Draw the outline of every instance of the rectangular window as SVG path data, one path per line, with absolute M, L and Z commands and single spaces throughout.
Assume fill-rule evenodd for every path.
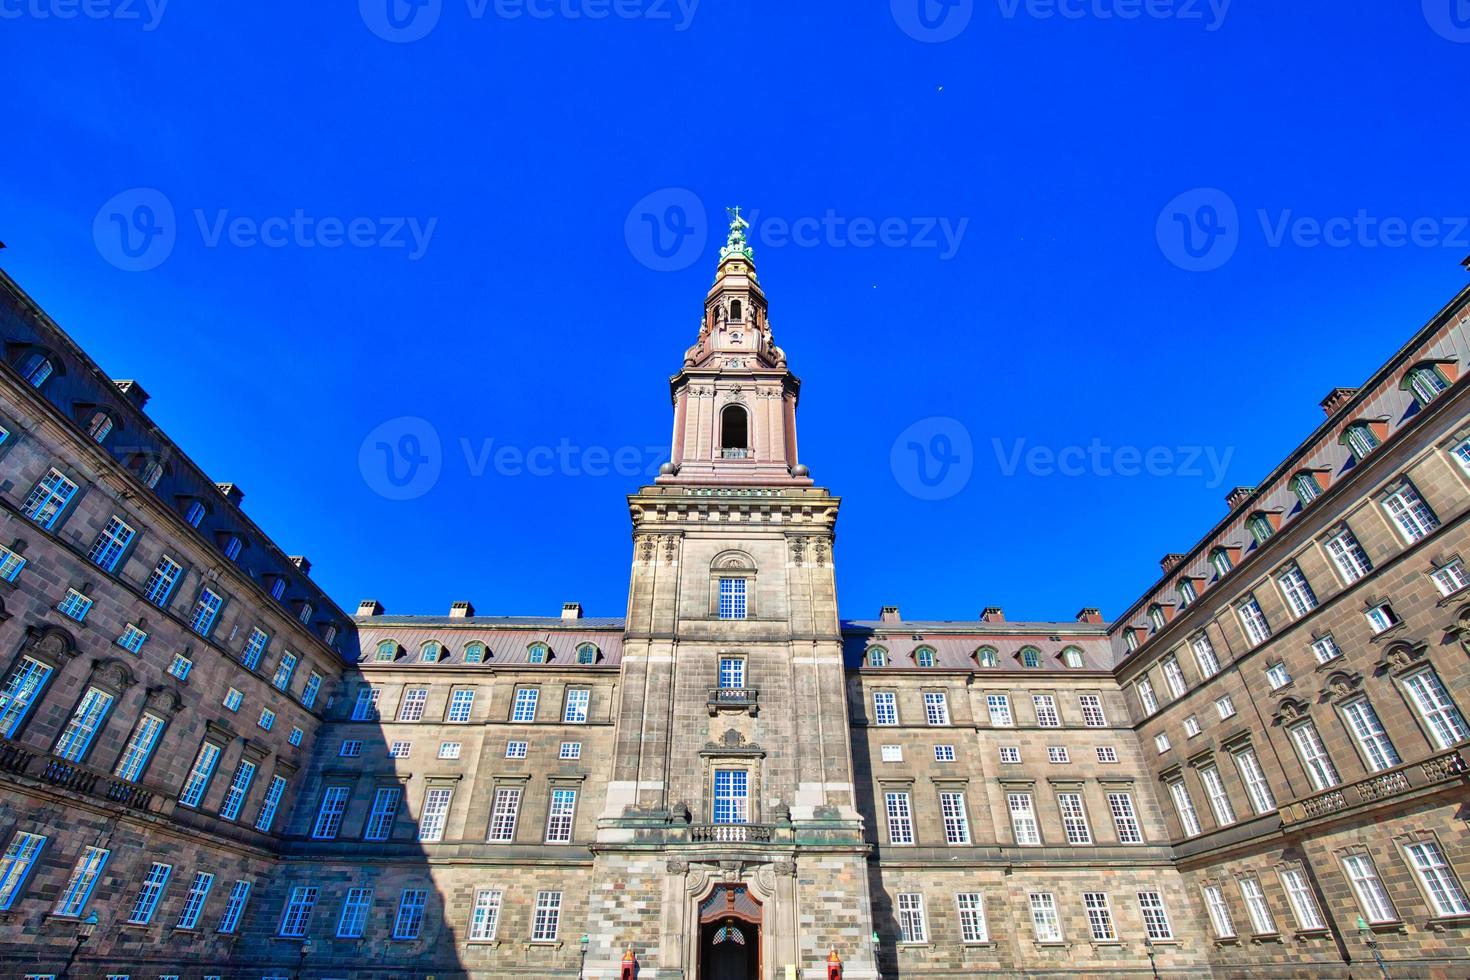
M 249 881 L 237 880 L 232 887 L 217 929 L 221 934 L 234 934 L 237 930 L 249 897 L 252 885 Z
M 309 675 L 300 697 L 300 704 L 309 709 L 313 707 L 318 696 L 322 681 L 322 676 L 313 670 Z
M 152 863 L 142 882 L 127 921 L 131 924 L 146 925 L 151 921 L 163 891 L 170 877 L 172 870 L 171 865 L 160 863 Z
M 204 637 L 209 636 L 223 603 L 222 597 L 208 588 L 202 588 L 192 611 L 190 619 L 190 628 L 197 634 Z
M 97 537 L 88 555 L 89 560 L 102 569 L 109 572 L 115 571 L 120 558 L 135 537 L 135 530 L 115 514 L 108 521 Z
M 378 720 L 378 704 L 382 690 L 368 687 L 359 688 L 350 720 L 357 721 L 367 721 Z
M 1372 571 L 1372 565 L 1366 553 L 1350 530 L 1344 527 L 1325 541 L 1325 549 L 1345 584 L 1351 584 L 1361 579 Z
M 1439 527 L 1439 520 L 1412 485 L 1405 483 L 1383 500 L 1383 505 L 1394 524 L 1408 543 L 1415 543 Z
M 232 778 L 219 811 L 219 816 L 223 819 L 232 821 L 237 818 L 247 795 L 256 770 L 256 763 L 242 758 Z
M 1112 942 L 1117 938 L 1109 905 L 1106 894 L 1098 892 L 1085 892 L 1083 898 L 1092 940 L 1099 942 Z
M 384 841 L 390 838 L 401 800 L 401 789 L 397 787 L 380 787 L 375 792 L 368 819 L 364 828 L 364 839 L 371 841 Z
M 1202 632 L 1191 638 L 1191 648 L 1201 675 L 1205 679 L 1211 678 L 1219 672 L 1220 667 L 1219 662 L 1212 645 L 1206 634 Z
M 564 760 L 578 760 L 581 756 L 581 742 L 564 742 L 560 744 L 559 759 Z
M 917 893 L 898 893 L 898 907 L 901 943 L 927 943 L 927 932 L 922 895 Z
M 535 722 L 540 689 L 532 687 L 522 687 L 516 689 L 515 693 L 511 721 L 516 722 Z
M 1253 595 L 1236 607 L 1236 612 L 1247 639 L 1253 647 L 1265 642 L 1271 635 L 1271 630 L 1268 622 L 1257 600 Z
M 17 831 L 10 841 L 0 859 L 0 910 L 10 910 L 32 867 L 39 856 L 47 838 L 40 835 Z
M 1226 789 L 1217 767 L 1210 765 L 1198 767 L 1199 778 L 1205 789 L 1217 826 L 1223 827 L 1233 824 L 1236 818 Z
M 1354 855 L 1343 858 L 1343 864 L 1359 904 L 1370 923 L 1380 923 L 1397 921 L 1397 913 L 1378 875 L 1371 859 L 1365 855 Z
M 442 841 L 453 791 L 446 788 L 432 788 L 427 790 L 419 823 L 418 840 L 422 842 L 437 842 Z
M 1173 699 L 1177 699 L 1184 696 L 1188 689 L 1187 683 L 1175 657 L 1167 656 L 1161 660 L 1161 666 Z
M 0 580 L 14 583 L 26 563 L 26 559 L 11 549 L 0 546 Z
M 719 618 L 726 620 L 742 620 L 746 618 L 746 580 L 741 578 L 720 578 L 719 583 L 719 597 L 718 602 Z
M 1195 715 L 1188 715 L 1183 720 L 1183 726 L 1188 738 L 1192 738 L 1198 736 L 1202 731 L 1200 723 Z
M 1049 746 L 1047 750 L 1049 763 L 1056 764 L 1064 764 L 1070 762 L 1068 749 L 1064 746 Z
M 287 784 L 286 777 L 277 774 L 272 776 L 271 782 L 261 804 L 255 824 L 256 829 L 265 832 L 269 832 Z
M 1103 710 L 1100 696 L 1084 694 L 1079 696 L 1079 703 L 1085 727 L 1106 727 L 1107 723 Z
M 1081 794 L 1073 792 L 1063 792 L 1056 795 L 1068 843 L 1072 845 L 1087 845 L 1093 842 Z
M 987 709 L 992 727 L 1010 728 L 1015 726 L 1008 695 L 1002 694 L 987 694 L 986 699 Z
M 1281 881 L 1290 903 L 1298 928 L 1304 931 L 1325 929 L 1325 924 L 1303 871 L 1299 869 L 1285 869 L 1280 872 Z
M 876 725 L 898 725 L 898 718 L 896 703 L 896 695 L 892 692 L 877 692 L 873 694 L 874 702 L 874 720 Z
M 1036 846 L 1041 844 L 1040 832 L 1034 809 L 1032 796 L 1028 793 L 1009 793 L 1007 797 L 1015 844 L 1023 846 Z
M 469 721 L 472 715 L 476 692 L 472 689 L 457 689 L 452 692 L 447 715 L 447 721 L 454 723 L 465 723 Z
M 83 758 L 103 720 L 113 703 L 113 696 L 96 688 L 89 688 L 77 705 L 72 715 L 56 741 L 53 751 L 55 755 L 67 761 L 78 762 Z
M 100 877 L 110 855 L 108 850 L 96 847 L 85 847 L 77 860 L 55 907 L 54 915 L 66 917 L 81 917 L 93 890 Z
M 325 789 L 311 835 L 313 839 L 329 840 L 337 837 L 345 810 L 350 788 L 343 786 L 332 786 Z
M 1341 655 L 1341 651 L 1330 633 L 1314 640 L 1311 645 L 1314 656 L 1319 664 L 1328 663 Z
M 1095 750 L 1098 763 L 1106 764 L 1114 764 L 1118 762 L 1118 758 L 1116 750 L 1114 746 L 1097 746 Z
M 897 763 L 903 761 L 902 748 L 900 745 L 892 744 L 881 745 L 880 752 L 881 761 L 888 763 Z
M 1151 682 L 1148 678 L 1144 677 L 1139 679 L 1134 687 L 1142 709 L 1145 715 L 1151 715 L 1158 710 L 1159 704 Z
M 293 726 L 288 736 L 288 741 L 291 746 L 300 746 L 304 737 L 304 730 L 297 726 Z
M 559 922 L 562 905 L 562 893 L 558 891 L 541 891 L 537 894 L 532 933 L 532 942 L 555 942 L 559 932 Z
M 989 942 L 988 927 L 982 893 L 961 893 L 956 896 L 957 902 L 962 942 L 969 944 Z
M 1277 576 L 1277 581 L 1288 608 L 1296 619 L 1304 616 L 1317 607 L 1318 601 L 1304 574 L 1297 563 L 1292 562 L 1280 571 Z
M 910 804 L 910 794 L 906 792 L 887 792 L 885 796 L 885 806 L 887 817 L 889 843 L 895 845 L 910 845 L 914 843 L 912 816 Z
M 427 889 L 404 889 L 401 894 L 392 934 L 393 940 L 417 940 L 422 932 L 424 916 L 427 903 Z
M 927 724 L 933 726 L 949 724 L 949 715 L 946 695 L 942 692 L 925 692 L 923 696 Z
M 947 844 L 969 844 L 971 840 L 964 794 L 957 792 L 940 792 L 941 811 L 945 830 Z
M 494 798 L 489 838 L 493 842 L 509 842 L 514 840 L 515 831 L 522 791 L 518 788 L 497 788 Z
M 1451 595 L 1470 585 L 1470 579 L 1467 575 L 1463 562 L 1459 558 L 1455 558 L 1431 572 L 1431 577 L 1438 591 L 1444 596 Z
M 1170 793 L 1178 815 L 1184 834 L 1190 837 L 1199 835 L 1202 831 L 1202 827 L 1186 786 L 1183 780 L 1177 780 L 1168 784 Z
M 336 933 L 337 938 L 363 938 L 373 898 L 373 889 L 364 887 L 353 887 L 348 890 L 342 909 Z
M 1431 669 L 1425 669 L 1404 678 L 1403 685 L 1409 695 L 1409 699 L 1429 730 L 1437 749 L 1444 750 L 1470 736 L 1470 732 L 1463 717 L 1436 673 Z
M 1033 704 L 1035 709 L 1038 725 L 1042 727 L 1060 727 L 1060 720 L 1056 707 L 1055 698 L 1051 695 L 1033 695 Z
M 263 708 L 258 719 L 257 725 L 261 728 L 268 731 L 272 729 L 276 716 L 272 710 Z
M 37 660 L 23 656 L 0 690 L 0 733 L 7 738 L 13 737 L 52 671 L 51 667 Z
M 1363 755 L 1369 771 L 1377 772 L 1400 764 L 1401 760 L 1373 707 L 1367 698 L 1360 698 L 1343 705 L 1341 710 L 1349 728 Z
M 1029 900 L 1035 940 L 1039 942 L 1062 942 L 1062 934 L 1053 893 L 1029 893 Z
M 1438 917 L 1443 917 L 1470 915 L 1470 903 L 1444 855 L 1435 842 L 1423 841 L 1405 846 L 1410 862 Z
M 516 758 L 523 759 L 527 757 L 528 749 L 528 743 L 525 741 L 513 740 L 507 742 L 506 758 Z
M 1109 807 L 1114 823 L 1119 843 L 1130 844 L 1144 842 L 1131 794 L 1124 792 L 1112 792 L 1107 795 Z
M 438 759 L 455 760 L 459 759 L 461 755 L 462 743 L 455 741 L 445 741 L 440 743 L 438 754 Z
M 728 690 L 745 688 L 745 659 L 738 657 L 724 657 L 719 660 L 718 673 L 719 688 Z
M 1289 732 L 1306 771 L 1315 789 L 1320 791 L 1330 788 L 1338 784 L 1340 780 L 1337 772 L 1314 725 L 1309 721 L 1291 728 Z
M 84 621 L 93 604 L 93 599 L 75 589 L 69 588 L 62 601 L 57 604 L 56 608 L 63 614 L 79 622 Z
M 350 758 L 360 757 L 363 744 L 361 740 L 355 739 L 343 740 L 339 748 L 339 757 Z
M 567 689 L 563 720 L 564 723 L 583 724 L 587 722 L 590 697 L 589 689 Z
M 214 874 L 206 872 L 198 872 L 190 886 L 175 927 L 182 930 L 191 930 L 196 927 L 214 880 Z
M 413 722 L 420 721 L 423 717 L 428 694 L 428 688 L 411 688 L 406 690 L 399 710 L 398 721 L 403 722 Z
M 1277 929 L 1262 888 L 1258 880 L 1252 877 L 1240 878 L 1239 885 L 1251 923 L 1253 933 L 1260 935 L 1276 934 Z
M 1004 764 L 1019 764 L 1021 760 L 1020 750 L 1018 746 L 1001 746 L 999 750 L 1000 761 Z
M 41 527 L 49 530 L 53 528 L 57 520 L 78 490 L 78 486 L 53 467 L 33 488 L 22 507 L 22 513 Z
M 1223 720 L 1233 716 L 1236 712 L 1233 700 L 1229 695 L 1223 695 L 1216 699 L 1215 704 L 1219 718 Z
M 1276 802 L 1253 747 L 1234 752 L 1236 767 L 1247 790 L 1247 794 L 1254 812 L 1259 815 L 1264 814 L 1276 809 Z
M 165 607 L 182 572 L 181 565 L 165 553 L 159 559 L 145 585 L 145 598 L 159 608 Z
M 1154 739 L 1157 751 L 1161 754 L 1168 751 L 1171 747 L 1171 743 L 1167 733 L 1162 732 L 1155 734 Z
M 173 658 L 168 669 L 168 673 L 181 680 L 187 679 L 193 665 L 191 660 L 181 654 L 176 654 Z
M 1291 682 L 1291 678 L 1284 664 L 1278 662 L 1267 666 L 1265 673 L 1272 692 L 1278 690 Z
M 1229 939 L 1236 937 L 1236 932 L 1230 912 L 1222 891 L 1218 886 L 1208 885 L 1203 888 L 1207 909 L 1213 928 L 1218 939 Z
M 269 636 L 264 631 L 257 627 L 253 627 L 241 654 L 241 662 L 248 670 L 255 670 L 260 662 L 268 644 Z
M 469 940 L 486 942 L 495 940 L 497 931 L 502 899 L 502 892 L 495 889 L 478 889 L 476 893 L 471 915 L 469 935 Z
M 280 690 L 286 690 L 289 686 L 297 664 L 297 658 L 294 653 L 287 651 L 282 655 L 272 679 L 272 685 Z
M 1141 913 L 1145 924 L 1147 937 L 1154 941 L 1165 941 L 1173 939 L 1172 929 L 1160 892 L 1149 891 L 1137 893 Z
M 747 769 L 721 769 L 714 772 L 713 781 L 713 822 L 723 824 L 743 824 L 749 821 L 748 779 L 749 775 Z
M 934 753 L 935 761 L 943 763 L 956 761 L 955 746 L 946 744 L 939 744 L 934 747 Z
M 1389 603 L 1385 602 L 1371 608 L 1365 614 L 1372 630 L 1376 634 L 1385 632 L 1400 623 L 1400 619 Z
M 572 789 L 552 789 L 546 834 L 546 843 L 570 843 L 572 836 L 576 799 L 576 791 Z
M 164 720 L 154 715 L 145 713 L 139 721 L 121 755 L 114 773 L 121 779 L 127 782 L 136 782 L 149 760 L 164 727 Z
M 116 641 L 117 645 L 131 653 L 139 654 L 148 637 L 148 633 L 142 630 L 133 623 L 128 623 Z

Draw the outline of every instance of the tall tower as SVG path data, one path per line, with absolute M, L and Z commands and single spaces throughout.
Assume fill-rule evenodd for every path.
M 795 417 L 799 383 L 772 337 L 765 299 L 737 209 L 705 305 L 698 338 L 670 382 L 675 420 L 671 457 L 654 484 L 629 497 L 634 546 L 612 780 L 598 831 L 597 870 L 589 905 L 589 976 L 613 976 L 625 949 L 634 949 L 643 978 L 777 978 L 824 975 L 828 953 L 836 949 L 850 977 L 874 977 L 871 916 L 861 818 L 856 810 L 833 562 L 833 538 L 839 500 L 815 485 L 797 459 Z

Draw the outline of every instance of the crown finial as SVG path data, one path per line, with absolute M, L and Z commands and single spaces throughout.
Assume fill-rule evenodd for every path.
M 726 244 L 720 250 L 721 261 L 734 255 L 742 256 L 749 260 L 753 260 L 753 249 L 749 246 L 744 232 L 751 227 L 749 223 L 740 213 L 740 206 L 725 208 L 730 217 L 729 231 Z

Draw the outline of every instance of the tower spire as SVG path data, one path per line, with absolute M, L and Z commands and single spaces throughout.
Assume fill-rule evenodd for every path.
M 741 256 L 752 263 L 751 278 L 755 278 L 753 263 L 753 249 L 747 242 L 745 231 L 750 228 L 749 222 L 740 215 L 740 205 L 725 208 L 731 219 L 726 243 L 720 250 L 720 258 L 722 263 L 731 256 Z

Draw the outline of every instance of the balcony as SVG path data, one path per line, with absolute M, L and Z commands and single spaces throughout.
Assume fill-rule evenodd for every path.
M 152 811 L 155 793 L 139 784 L 125 781 L 107 773 L 89 768 L 46 753 L 37 752 L 11 741 L 0 739 L 0 771 L 37 780 L 68 791 L 94 797 L 140 811 Z
M 709 716 L 714 717 L 723 709 L 743 711 L 755 716 L 758 712 L 758 690 L 750 688 L 721 688 L 710 690 L 707 703 Z
M 753 454 L 752 451 L 746 448 L 722 448 L 721 453 L 721 459 L 742 459 L 751 458 Z
M 1443 784 L 1466 781 L 1470 766 L 1458 751 L 1451 751 L 1429 759 L 1389 769 L 1353 783 L 1337 787 L 1287 804 L 1281 811 L 1283 827 L 1288 827 L 1363 808 L 1413 792 L 1427 790 Z
M 694 843 L 771 843 L 775 835 L 775 825 L 763 824 L 692 824 L 690 828 L 690 841 Z

